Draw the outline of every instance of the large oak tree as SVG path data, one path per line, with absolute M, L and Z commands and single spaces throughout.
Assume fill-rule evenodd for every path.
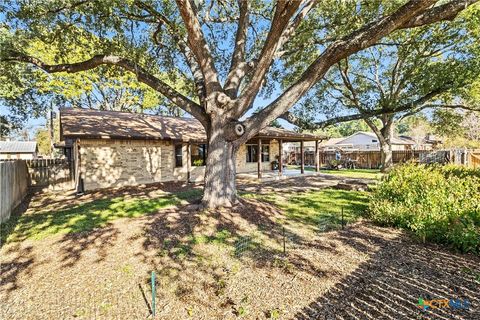
M 75 73 L 94 69 L 100 66 L 114 66 L 134 73 L 138 80 L 149 86 L 200 121 L 207 133 L 209 149 L 206 168 L 203 203 L 209 207 L 230 206 L 236 201 L 235 178 L 235 156 L 240 145 L 253 137 L 263 128 L 287 111 L 317 83 L 321 80 L 333 65 L 355 53 L 375 45 L 384 37 L 400 29 L 415 28 L 440 21 L 451 20 L 477 0 L 347 1 L 263 1 L 181 0 L 173 1 L 133 0 L 64 0 L 31 2 L 32 1 L 7 1 L 1 9 L 8 12 L 5 26 L 12 35 L 3 39 L 1 55 L 4 63 L 23 63 L 43 69 L 47 73 Z M 93 49 L 89 59 L 67 61 L 60 55 L 52 61 L 46 61 L 40 56 L 26 53 L 22 48 L 33 39 L 56 43 L 75 43 L 75 33 L 79 31 L 102 42 Z M 283 72 L 283 56 L 289 43 L 298 43 L 297 50 L 310 50 L 313 59 L 296 62 L 303 67 L 295 75 Z M 258 94 L 275 92 L 278 83 L 288 76 L 292 83 L 270 103 L 254 114 L 249 113 Z M 190 83 L 192 94 L 181 94 L 158 75 L 166 72 L 174 72 L 184 77 L 183 81 Z M 315 37 L 314 43 L 305 45 L 300 41 L 292 41 L 306 35 Z

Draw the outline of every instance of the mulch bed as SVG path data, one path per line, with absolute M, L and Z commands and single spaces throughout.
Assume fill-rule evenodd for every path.
M 346 229 L 320 233 L 310 227 L 288 221 L 279 209 L 255 199 L 247 199 L 233 209 L 208 212 L 193 212 L 179 208 L 163 210 L 155 214 L 138 218 L 116 220 L 105 227 L 82 233 L 51 236 L 42 240 L 28 240 L 6 244 L 0 252 L 2 278 L 0 283 L 1 319 L 136 319 L 148 317 L 151 309 L 150 274 L 154 270 L 157 275 L 156 319 L 265 319 L 269 318 L 290 319 L 480 319 L 480 257 L 457 254 L 436 246 L 418 243 L 399 230 L 374 226 L 364 221 L 349 225 Z M 416 306 L 420 297 L 427 299 L 460 299 L 470 301 L 469 310 L 441 309 L 422 311 Z M 142 188 L 138 191 L 118 190 L 115 195 L 131 194 L 140 195 L 156 191 Z M 93 198 L 113 195 L 112 191 L 87 195 Z M 60 205 L 71 205 L 75 199 L 58 200 Z M 240 241 L 246 241 L 242 251 L 238 251 Z M 287 251 L 283 255 L 283 238 Z

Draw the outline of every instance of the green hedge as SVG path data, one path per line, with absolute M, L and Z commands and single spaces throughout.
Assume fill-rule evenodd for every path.
M 410 230 L 424 240 L 445 244 L 463 252 L 469 252 L 480 253 L 480 171 L 451 165 L 445 166 L 430 166 L 411 164 L 406 164 L 395 168 L 386 176 L 382 180 L 373 194 L 369 207 L 369 214 L 374 221 L 383 225 L 396 226 Z

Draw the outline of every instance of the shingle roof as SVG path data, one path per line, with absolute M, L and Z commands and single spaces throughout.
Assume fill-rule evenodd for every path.
M 327 138 L 319 135 L 310 134 L 306 133 L 300 133 L 285 129 L 281 128 L 271 127 L 267 127 L 259 131 L 258 136 L 261 138 L 266 137 L 264 138 L 282 139 L 289 140 L 287 139 L 298 140 L 322 140 Z
M 345 137 L 340 137 L 342 138 L 331 138 L 325 141 L 320 144 L 322 146 L 333 146 L 342 141 L 346 139 Z
M 203 127 L 200 122 L 192 118 L 163 116 L 122 112 L 72 108 L 64 108 L 60 110 L 61 129 L 62 139 L 69 138 L 99 138 L 122 139 L 141 139 L 172 140 L 198 142 L 206 141 L 207 138 Z M 314 140 L 323 138 L 315 135 L 298 133 L 283 129 L 268 127 L 260 131 L 259 137 L 264 138 L 279 138 L 304 140 L 309 139 Z
M 37 144 L 35 141 L 0 141 L 0 153 L 34 153 L 36 152 Z

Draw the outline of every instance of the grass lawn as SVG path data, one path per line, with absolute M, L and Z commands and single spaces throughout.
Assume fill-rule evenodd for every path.
M 194 189 L 175 193 L 165 194 L 153 198 L 133 197 L 107 197 L 88 201 L 80 202 L 57 209 L 58 203 L 43 206 L 33 201 L 31 209 L 21 215 L 12 216 L 2 227 L 2 243 L 21 241 L 27 239 L 42 239 L 50 235 L 84 232 L 105 226 L 110 222 L 120 218 L 133 218 L 154 213 L 159 210 L 185 203 L 190 199 L 200 198 L 202 190 Z M 306 223 L 317 227 L 322 224 L 337 225 L 341 224 L 341 210 L 344 209 L 344 216 L 345 222 L 352 222 L 366 209 L 368 198 L 364 192 L 323 189 L 318 191 L 290 195 L 286 197 L 278 197 L 274 194 L 264 195 L 258 195 L 251 193 L 243 194 L 244 199 L 253 198 L 269 201 L 285 211 L 288 220 Z
M 41 204 L 38 199 L 30 203 L 30 207 L 24 214 L 12 216 L 2 227 L 1 243 L 20 241 L 27 239 L 42 239 L 50 235 L 84 232 L 103 226 L 116 219 L 137 217 L 157 212 L 158 210 L 184 203 L 189 199 L 201 197 L 201 190 L 193 189 L 175 193 L 165 193 L 151 198 L 143 196 L 133 197 L 114 196 L 91 200 L 77 200 L 70 204 L 59 208 L 61 201 L 55 202 L 45 206 Z
M 281 195 L 275 194 L 259 195 L 252 193 L 243 194 L 243 198 L 252 198 L 267 201 L 281 208 L 285 213 L 286 221 L 308 225 L 318 231 L 331 229 L 340 227 L 342 222 L 342 209 L 343 211 L 343 220 L 345 224 L 353 222 L 363 215 L 368 205 L 368 193 L 359 191 L 351 191 L 331 189 L 319 189 L 321 190 L 289 195 Z
M 341 169 L 339 170 L 321 170 L 320 173 L 330 174 L 335 175 L 354 178 L 370 179 L 379 180 L 383 175 L 380 171 L 379 169 Z

